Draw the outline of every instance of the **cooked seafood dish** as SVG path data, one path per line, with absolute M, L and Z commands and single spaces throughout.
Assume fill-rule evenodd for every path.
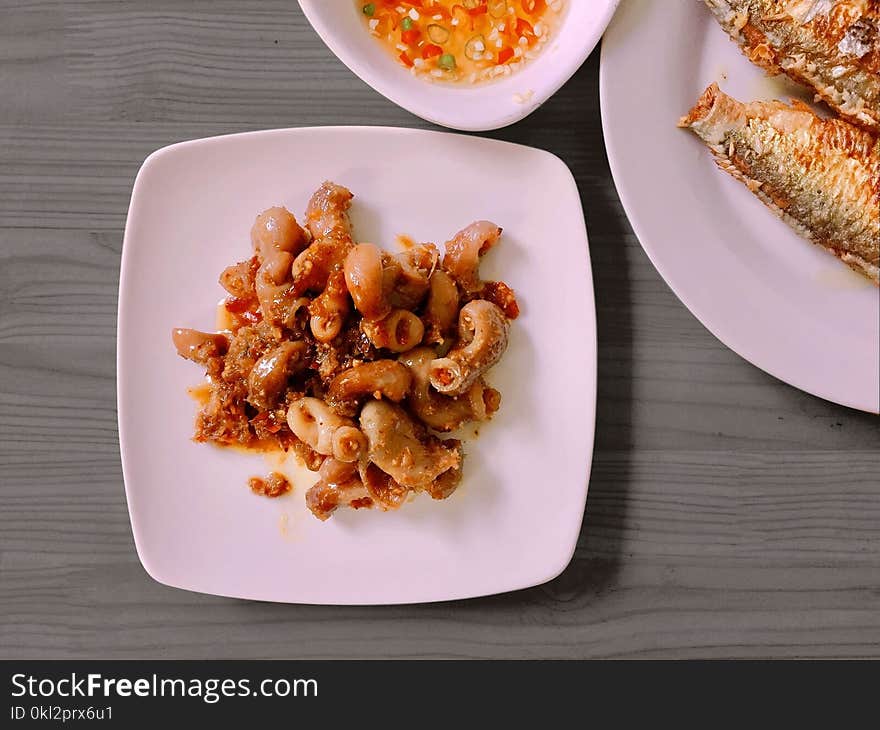
M 536 57 L 554 33 L 565 9 L 566 0 L 382 0 L 365 3 L 361 0 L 355 0 L 356 8 L 364 18 L 368 32 L 383 44 L 398 62 L 420 78 L 439 81 L 475 83 L 511 74 Z
M 880 143 L 875 135 L 839 119 L 821 119 L 804 103 L 794 102 L 790 106 L 778 101 L 742 103 L 728 96 L 713 83 L 679 125 L 693 130 L 711 150 L 719 167 L 747 185 L 752 192 L 800 234 L 838 257 L 859 273 L 880 284 Z
M 490 221 L 477 221 L 455 234 L 446 244 L 443 256 L 434 243 L 413 244 L 395 255 L 354 237 L 349 217 L 352 193 L 340 185 L 325 181 L 309 200 L 302 226 L 285 207 L 272 207 L 258 215 L 251 231 L 252 257 L 223 270 L 219 282 L 228 294 L 221 307 L 226 326 L 218 333 L 176 328 L 171 335 L 178 354 L 207 369 L 203 402 L 196 416 L 194 440 L 249 449 L 291 451 L 319 477 L 304 497 L 314 516 L 326 521 L 339 507 L 397 509 L 414 494 L 424 492 L 436 500 L 449 497 L 462 479 L 462 441 L 443 436 L 467 423 L 490 419 L 500 408 L 501 396 L 485 378 L 507 349 L 510 324 L 520 313 L 514 293 L 505 283 L 481 280 L 480 259 L 501 240 L 502 229 Z M 257 494 L 277 497 L 292 489 L 283 476 L 273 473 L 266 479 L 252 479 L 249 486 Z
M 880 0 L 704 0 L 726 32 L 741 45 L 745 54 L 754 62 L 774 74 L 784 73 L 796 81 L 807 86 L 843 117 L 875 133 L 880 132 Z

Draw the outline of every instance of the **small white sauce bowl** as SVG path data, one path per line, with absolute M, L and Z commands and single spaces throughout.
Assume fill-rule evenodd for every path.
M 467 131 L 484 131 L 505 127 L 526 117 L 552 96 L 572 77 L 598 43 L 613 15 L 620 0 L 564 0 L 567 6 L 559 26 L 537 56 L 518 71 L 489 82 L 473 84 L 432 82 L 413 75 L 392 56 L 380 41 L 369 33 L 354 0 L 299 0 L 302 10 L 315 30 L 330 49 L 351 71 L 378 92 L 401 107 L 426 120 L 449 128 Z

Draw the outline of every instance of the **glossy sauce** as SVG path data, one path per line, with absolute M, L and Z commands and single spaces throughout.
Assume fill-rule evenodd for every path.
M 395 241 L 399 249 L 404 250 L 410 250 L 414 248 L 417 244 L 415 240 L 411 237 L 405 234 L 401 234 L 396 237 Z
M 187 388 L 187 394 L 201 406 L 203 406 L 207 403 L 211 393 L 211 388 L 210 383 L 205 382 L 201 384 Z

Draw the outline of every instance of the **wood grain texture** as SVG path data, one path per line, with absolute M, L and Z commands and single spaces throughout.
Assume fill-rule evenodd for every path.
M 512 594 L 448 604 L 376 608 L 286 606 L 227 600 L 165 588 L 146 577 L 134 552 L 122 485 L 115 415 L 115 330 L 119 253 L 132 180 L 146 154 L 181 139 L 261 128 L 342 123 L 431 127 L 376 95 L 335 60 L 314 35 L 292 0 L 57 0 L 0 0 L 0 388 L 0 657 L 555 657 L 880 656 L 880 423 L 877 418 L 834 406 L 792 389 L 746 363 L 714 339 L 672 295 L 638 246 L 616 196 L 602 149 L 596 53 L 564 89 L 530 119 L 491 136 L 549 149 L 564 158 L 575 174 L 587 212 L 599 319 L 599 405 L 597 445 L 584 529 L 572 565 L 548 585 Z

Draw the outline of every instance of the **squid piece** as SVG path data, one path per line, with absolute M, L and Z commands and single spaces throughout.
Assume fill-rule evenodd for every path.
M 360 402 L 368 397 L 385 398 L 394 402 L 400 402 L 405 398 L 410 388 L 412 377 L 407 367 L 400 363 L 389 360 L 380 360 L 358 365 L 342 372 L 332 380 L 328 388 L 327 399 L 333 409 L 341 415 L 348 416 L 356 415 Z
M 229 340 L 224 334 L 216 333 L 207 333 L 192 329 L 182 328 L 174 328 L 172 332 L 172 340 L 179 355 L 198 364 L 205 365 L 211 358 L 221 356 L 227 352 L 229 345 Z
M 458 232 L 446 245 L 446 251 L 443 261 L 443 268 L 447 271 L 466 294 L 470 295 L 479 292 L 483 285 L 479 275 L 480 258 L 488 252 L 498 241 L 503 229 L 490 221 L 478 221 Z
M 306 213 L 306 225 L 315 241 L 329 238 L 342 240 L 351 239 L 351 227 L 348 213 L 353 195 L 348 189 L 329 181 L 325 181 L 312 196 L 307 206 Z
M 424 340 L 428 344 L 442 344 L 453 331 L 459 311 L 460 300 L 457 286 L 451 276 L 442 270 L 435 270 L 430 279 L 429 290 L 426 308 L 422 320 L 426 330 Z
M 350 301 L 343 271 L 338 268 L 329 275 L 326 287 L 322 293 L 313 301 L 309 309 L 311 315 L 310 322 L 310 328 L 315 339 L 323 343 L 330 342 L 338 336 L 342 329 L 344 322 L 350 311 Z
M 351 227 L 348 213 L 353 195 L 347 189 L 330 182 L 325 182 L 311 198 L 306 210 L 306 224 L 313 238 L 312 244 L 296 257 L 291 267 L 292 289 L 295 297 L 301 296 L 308 291 L 323 291 L 331 274 L 342 267 L 346 257 L 353 246 Z
M 410 352 L 400 358 L 400 362 L 408 368 L 412 375 L 412 385 L 406 402 L 414 414 L 429 427 L 437 431 L 446 432 L 456 429 L 468 422 L 488 420 L 500 407 L 500 392 L 486 385 L 482 378 L 478 378 L 466 393 L 457 397 L 451 397 L 438 393 L 430 384 L 429 372 L 431 364 L 435 359 L 435 353 L 431 348 L 423 347 Z
M 339 507 L 348 507 L 356 509 L 373 507 L 373 501 L 369 492 L 357 476 L 355 471 L 355 478 L 350 481 L 337 484 L 330 484 L 322 479 L 307 491 L 305 498 L 307 506 L 314 516 L 322 521 L 327 521 Z
M 518 318 L 520 314 L 520 309 L 513 289 L 505 283 L 500 281 L 485 281 L 477 298 L 484 299 L 498 306 L 509 320 L 514 320 Z
M 283 207 L 273 207 L 262 212 L 257 217 L 251 231 L 252 244 L 262 268 L 274 283 L 281 283 L 287 278 L 293 259 L 309 244 L 310 236 L 298 223 L 293 214 Z
M 288 410 L 287 417 L 288 425 L 295 436 L 320 455 L 330 456 L 334 455 L 334 436 L 337 430 L 344 427 L 355 427 L 354 422 L 350 419 L 342 417 L 333 412 L 328 405 L 318 398 L 310 397 L 304 397 L 291 404 Z
M 401 309 L 395 309 L 385 318 L 376 322 L 370 322 L 365 319 L 361 321 L 361 329 L 373 345 L 378 348 L 384 348 L 396 353 L 401 353 L 412 349 L 420 344 L 424 336 L 424 325 L 417 315 L 407 310 Z
M 360 482 L 365 486 L 374 502 L 382 509 L 386 511 L 395 510 L 403 505 L 412 490 L 398 483 L 388 474 L 372 463 L 363 460 L 359 465 Z
M 436 438 L 420 434 L 416 425 L 402 408 L 384 401 L 370 401 L 364 407 L 360 416 L 360 425 L 369 445 L 368 458 L 379 468 L 403 487 L 416 490 L 428 489 L 435 480 L 448 470 L 460 468 L 462 457 L 460 443 L 456 441 L 447 443 Z
M 431 484 L 426 490 L 433 500 L 442 500 L 448 498 L 457 488 L 461 482 L 462 474 L 462 470 L 461 465 L 447 470 Z M 454 440 L 447 440 L 448 443 Z M 455 443 L 461 443 L 456 441 Z
M 325 521 L 340 507 L 349 507 L 355 509 L 378 507 L 384 511 L 398 509 L 406 500 L 411 490 L 400 485 L 374 465 L 363 461 L 359 465 L 344 463 L 329 457 L 322 466 L 320 472 L 321 480 L 306 493 L 307 506 L 318 519 Z
M 302 296 L 309 292 L 322 292 L 326 286 L 329 276 L 337 265 L 339 258 L 339 242 L 334 239 L 325 239 L 313 243 L 294 260 L 291 269 L 292 289 L 296 297 Z
M 423 301 L 429 289 L 430 278 L 439 261 L 439 252 L 433 244 L 423 244 L 393 257 L 370 243 L 361 243 L 351 249 L 346 257 L 344 265 L 346 284 L 357 309 L 367 321 L 376 321 L 384 318 L 394 309 L 414 309 Z
M 271 207 L 258 215 L 251 230 L 251 239 L 255 254 L 264 260 L 275 251 L 282 251 L 295 255 L 302 251 L 308 244 L 310 240 L 310 234 L 299 225 L 294 215 L 284 207 Z
M 444 357 L 433 360 L 430 365 L 429 374 L 431 385 L 442 393 L 452 396 L 459 396 L 467 392 L 479 377 L 499 361 L 508 346 L 510 325 L 502 310 L 496 304 L 483 300 L 474 300 L 463 306 L 459 316 L 459 344 Z
M 381 320 L 390 313 L 389 292 L 383 274 L 383 258 L 381 250 L 372 243 L 362 243 L 353 247 L 346 257 L 344 264 L 345 283 L 356 308 L 366 320 Z
M 415 246 L 392 257 L 388 265 L 388 269 L 393 280 L 392 290 L 390 296 L 390 304 L 393 308 L 414 309 L 423 301 L 429 290 L 431 276 L 436 269 L 439 262 L 439 252 L 436 246 L 430 243 L 426 243 Z
M 346 462 L 331 457 L 324 460 L 319 470 L 320 479 L 326 484 L 332 486 L 337 486 L 348 483 L 359 479 L 358 466 L 356 463 Z
M 250 299 L 255 295 L 255 278 L 260 265 L 258 257 L 254 255 L 251 259 L 231 265 L 222 272 L 219 278 L 219 283 L 232 296 L 242 300 Z
M 308 347 L 304 341 L 291 342 L 287 340 L 258 359 L 248 377 L 248 390 L 247 401 L 256 408 L 263 410 L 271 410 L 276 406 L 282 393 L 286 387 L 289 377 L 305 369 L 307 364 L 305 359 Z
M 295 298 L 291 293 L 291 286 L 288 280 L 294 257 L 308 245 L 311 236 L 297 223 L 295 218 L 285 207 L 272 207 L 258 215 L 250 233 L 258 268 L 254 275 L 254 288 L 263 318 L 274 325 L 287 324 L 290 318 L 290 311 Z M 233 289 L 239 289 L 243 271 L 227 270 L 221 277 L 221 282 L 234 296 L 238 296 Z
M 292 314 L 296 307 L 297 299 L 292 292 L 290 283 L 275 283 L 269 273 L 262 268 L 256 273 L 255 288 L 258 303 L 264 320 L 274 325 L 286 324 L 292 319 Z
M 332 451 L 334 459 L 343 463 L 350 463 L 357 462 L 360 457 L 365 454 L 368 448 L 368 444 L 365 436 L 359 429 L 353 426 L 341 426 L 334 431 L 332 438 Z

